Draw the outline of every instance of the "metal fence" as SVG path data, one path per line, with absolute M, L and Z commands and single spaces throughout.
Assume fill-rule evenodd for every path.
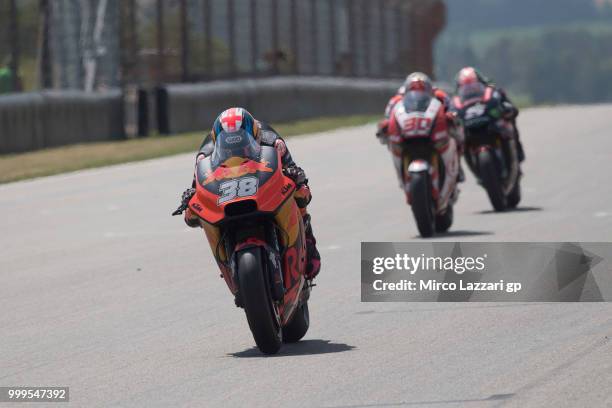
M 416 69 L 432 72 L 432 50 L 435 35 L 444 26 L 445 8 L 441 0 L 0 0 L 0 56 L 14 74 L 11 80 L 12 86 L 32 89 L 51 88 L 92 90 L 129 84 L 148 86 L 164 83 L 193 82 L 240 77 L 259 77 L 281 75 L 310 75 L 394 78 Z

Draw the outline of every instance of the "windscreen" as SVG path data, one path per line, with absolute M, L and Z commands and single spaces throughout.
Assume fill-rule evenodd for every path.
M 459 88 L 458 93 L 459 97 L 464 101 L 474 99 L 482 98 L 485 92 L 486 88 L 484 84 L 477 82 L 473 83 L 464 85 Z
M 432 97 L 431 94 L 423 91 L 410 91 L 404 96 L 403 103 L 404 107 L 407 112 L 426 112 L 431 102 Z
M 217 167 L 232 157 L 238 157 L 255 161 L 259 161 L 261 150 L 261 148 L 252 135 L 251 135 L 242 129 L 236 132 L 222 132 L 217 136 L 212 157 L 212 163 L 213 167 Z

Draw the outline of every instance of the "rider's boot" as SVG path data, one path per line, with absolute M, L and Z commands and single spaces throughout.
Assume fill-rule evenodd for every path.
M 305 214 L 303 217 L 305 227 L 307 258 L 306 278 L 310 280 L 314 279 L 320 271 L 321 265 L 321 258 L 316 246 L 316 238 L 315 238 L 312 230 L 310 214 Z
M 457 181 L 460 183 L 465 182 L 465 174 L 461 161 L 459 163 L 459 168 L 458 172 Z

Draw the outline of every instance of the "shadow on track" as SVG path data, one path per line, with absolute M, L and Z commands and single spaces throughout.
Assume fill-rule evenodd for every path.
M 438 233 L 435 237 L 441 238 L 448 237 L 463 237 L 474 236 L 493 235 L 493 232 L 487 231 L 480 231 L 460 230 L 450 230 L 444 233 Z
M 481 231 L 459 230 L 451 230 L 444 233 L 437 233 L 433 237 L 429 238 L 423 238 L 419 235 L 413 237 L 413 239 L 425 240 L 425 241 L 429 240 L 433 240 L 446 238 L 459 237 L 482 236 L 489 235 L 493 235 L 493 232 L 487 231 Z
M 511 209 L 507 209 L 507 210 L 503 212 L 499 212 L 492 210 L 486 210 L 475 212 L 475 214 L 487 215 L 488 214 L 500 214 L 511 213 L 532 212 L 542 211 L 545 210 L 541 207 L 538 207 L 527 206 L 523 207 L 519 207 Z
M 278 354 L 267 356 L 263 354 L 255 347 L 250 348 L 242 351 L 228 354 L 230 356 L 237 358 L 277 357 L 281 357 L 307 355 L 313 355 L 335 353 L 343 352 L 352 350 L 356 347 L 343 343 L 334 343 L 329 340 L 312 339 L 314 340 L 304 340 L 296 343 L 284 344 Z
M 378 403 L 351 405 L 334 406 L 333 408 L 370 408 L 387 407 L 410 406 L 442 405 L 466 405 L 471 403 L 488 402 L 508 400 L 512 398 L 516 394 L 496 394 L 486 398 L 468 399 L 440 400 L 412 401 L 408 402 Z
M 449 302 L 450 306 L 442 305 L 442 303 L 437 303 L 440 307 L 402 309 L 388 310 L 367 310 L 355 312 L 358 315 L 381 314 L 403 314 L 429 312 L 444 312 L 461 310 L 480 309 L 515 308 L 519 308 L 543 306 L 550 306 L 555 307 L 559 303 L 551 302 L 532 302 L 526 303 L 514 302 L 502 304 L 489 304 L 480 302 L 466 303 L 464 306 L 456 302 Z

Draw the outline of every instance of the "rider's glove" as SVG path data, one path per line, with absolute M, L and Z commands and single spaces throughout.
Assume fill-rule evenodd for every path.
M 188 204 L 191 199 L 195 194 L 196 191 L 195 188 L 191 188 L 186 190 L 182 193 L 181 200 L 181 204 L 172 214 L 172 216 L 176 216 L 184 213 L 188 208 Z
M 518 115 L 518 110 L 515 106 L 508 102 L 503 102 L 502 105 L 503 114 L 504 118 L 510 120 L 515 119 Z
M 378 123 L 376 135 L 378 138 L 386 136 L 388 132 L 389 120 L 387 119 L 383 119 Z
M 189 188 L 182 193 L 181 202 L 183 205 L 187 206 L 192 197 L 195 195 L 196 191 L 197 190 L 193 188 Z
M 305 173 L 300 167 L 296 166 L 290 166 L 292 167 L 287 167 L 282 170 L 284 174 L 295 182 L 297 186 L 300 186 L 308 183 L 308 179 L 306 177 Z
M 378 125 L 376 135 L 377 138 L 381 144 L 386 144 L 387 142 L 387 138 L 389 121 L 388 119 L 384 119 L 378 123 Z

